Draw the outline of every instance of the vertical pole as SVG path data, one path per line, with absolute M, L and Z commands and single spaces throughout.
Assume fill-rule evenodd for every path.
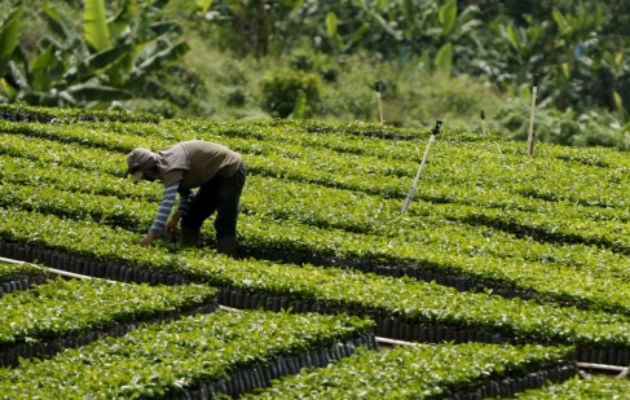
M 379 120 L 382 125 L 384 121 L 382 103 L 382 95 L 380 90 L 377 90 L 376 94 L 377 98 L 378 108 L 379 116 Z
M 531 157 L 532 153 L 533 155 L 535 137 L 534 128 L 535 111 L 536 105 L 536 100 L 538 88 L 538 78 L 536 75 L 534 78 L 534 84 L 532 90 L 532 100 L 530 114 L 530 119 L 528 135 L 528 153 Z
M 429 153 L 432 145 L 435 140 L 436 135 L 439 133 L 442 122 L 438 120 L 433 130 L 426 148 L 420 165 L 418 169 L 411 188 L 408 194 L 401 210 L 401 214 L 406 214 L 408 211 L 411 202 L 415 194 L 420 177 L 422 172 L 425 168 Z
M 482 134 L 485 136 L 486 134 L 486 124 L 485 113 L 483 109 L 481 112 Z

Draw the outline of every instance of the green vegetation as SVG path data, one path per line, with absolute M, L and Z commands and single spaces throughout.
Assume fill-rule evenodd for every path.
M 629 203 L 630 181 L 630 38 L 624 29 L 630 22 L 630 3 L 587 0 L 442 0 L 438 2 L 398 0 L 184 0 L 65 0 L 0 0 L 0 254 L 83 274 L 157 286 L 91 281 L 49 280 L 50 274 L 34 265 L 0 264 L 0 366 L 0 399 L 61 398 L 154 398 L 185 399 L 233 396 L 272 385 L 247 398 L 443 397 L 505 397 L 575 375 L 575 360 L 622 365 L 630 363 Z M 249 174 L 240 205 L 239 239 L 241 259 L 226 258 L 213 252 L 215 231 L 208 222 L 202 232 L 202 248 L 181 248 L 170 234 L 146 248 L 138 244 L 154 218 L 162 188 L 156 181 L 133 185 L 122 179 L 127 153 L 138 146 L 157 150 L 191 138 L 221 143 L 242 154 Z M 628 384 L 588 378 L 522 394 L 522 398 L 627 398 Z M 445 120 L 408 214 L 400 213 L 435 119 Z M 533 157 L 516 141 L 526 139 L 533 93 L 538 99 L 535 129 L 538 140 L 575 147 L 538 143 Z M 374 333 L 391 338 L 440 343 L 378 353 Z M 274 310 L 215 312 L 217 300 L 232 307 Z
M 123 100 L 113 106 L 149 110 L 167 116 L 179 115 L 209 118 L 308 117 L 331 120 L 378 120 L 375 87 L 383 91 L 385 121 L 392 125 L 426 126 L 439 117 L 452 126 L 480 132 L 479 111 L 486 110 L 490 130 L 521 139 L 526 129 L 532 77 L 541 75 L 537 132 L 540 139 L 562 144 L 615 146 L 626 150 L 630 142 L 630 88 L 629 38 L 621 27 L 629 24 L 627 3 L 603 4 L 594 0 L 572 1 L 443 1 L 439 2 L 391 0 L 333 1 L 237 1 L 139 2 L 127 0 L 110 3 L 102 10 L 102 1 L 69 1 L 53 11 L 40 0 L 24 0 L 23 9 L 9 7 L 16 1 L 2 0 L 4 23 L 0 29 L 6 43 L 0 63 L 5 99 L 24 99 L 32 104 L 59 103 L 105 108 L 116 98 Z M 74 66 L 69 60 L 98 60 Z M 55 78 L 62 70 L 80 70 L 80 75 L 64 73 Z M 56 68 L 45 60 L 66 60 Z M 76 23 L 92 13 L 96 18 Z
M 0 301 L 3 312 L 0 316 L 0 348 L 4 349 L 19 343 L 35 343 L 41 340 L 71 336 L 79 336 L 89 330 L 109 328 L 118 324 L 130 321 L 140 321 L 187 311 L 214 301 L 217 290 L 201 285 L 147 287 L 146 285 L 135 285 L 112 283 L 101 281 L 72 281 L 56 280 L 25 291 L 19 291 L 7 294 Z
M 85 255 L 93 259 L 117 261 L 127 265 L 137 265 L 154 271 L 179 272 L 192 279 L 223 287 L 229 287 L 248 292 L 281 295 L 290 299 L 313 300 L 364 315 L 376 313 L 419 324 L 435 324 L 487 328 L 518 340 L 551 343 L 628 347 L 630 335 L 627 329 L 630 318 L 622 315 L 537 304 L 519 299 L 508 299 L 484 293 L 474 294 L 407 278 L 391 278 L 330 268 L 276 264 L 254 260 L 232 260 L 199 250 L 189 250 L 170 255 L 160 248 L 143 248 L 135 244 L 142 238 L 141 234 L 102 226 L 93 222 L 64 220 L 48 215 L 4 209 L 0 211 L 4 219 L 0 229 L 0 235 L 6 239 L 62 250 L 69 253 Z M 59 231 L 72 232 L 62 239 L 58 236 Z
M 417 194 L 427 201 L 415 203 L 409 218 L 400 217 L 399 209 L 419 157 L 413 153 L 417 143 L 395 142 L 396 159 L 385 162 L 380 158 L 395 148 L 390 140 L 352 135 L 309 133 L 298 123 L 267 126 L 261 123 L 253 133 L 246 123 L 205 124 L 194 122 L 164 121 L 158 126 L 129 124 L 81 125 L 68 126 L 0 123 L 4 131 L 21 134 L 4 134 L 0 150 L 11 157 L 0 157 L 6 171 L 6 193 L 0 196 L 0 204 L 80 219 L 90 219 L 111 225 L 136 229 L 150 226 L 161 190 L 154 184 L 130 186 L 119 179 L 126 152 L 138 146 L 165 147 L 177 139 L 202 138 L 226 144 L 244 153 L 251 174 L 243 201 L 242 244 L 254 255 L 291 262 L 315 262 L 330 265 L 344 265 L 388 275 L 429 276 L 427 270 L 447 276 L 466 277 L 474 288 L 509 289 L 507 294 L 524 293 L 536 300 L 627 313 L 627 264 L 625 194 L 624 173 L 629 165 L 618 152 L 602 149 L 594 160 L 606 159 L 612 168 L 604 169 L 566 160 L 582 158 L 586 151 L 541 146 L 541 158 L 527 158 L 508 142 L 479 141 L 462 143 L 453 135 L 453 143 L 443 142 L 431 164 L 432 174 Z M 554 187 L 552 191 L 570 199 L 554 201 L 529 196 L 530 188 Z M 611 182 L 604 199 L 594 187 L 604 180 Z M 579 182 L 562 171 L 569 165 L 582 176 Z M 205 237 L 213 237 L 212 227 L 206 228 Z M 500 155 L 496 149 L 497 143 L 505 148 Z M 531 234 L 537 241 L 520 238 Z M 582 194 L 575 198 L 576 186 Z M 374 269 L 381 264 L 391 268 Z M 403 162 L 406 155 L 414 160 Z M 585 276 L 576 279 L 576 272 Z
M 565 398 L 584 400 L 597 399 L 626 399 L 630 394 L 630 384 L 624 380 L 612 379 L 600 376 L 583 379 L 575 378 L 562 384 L 555 385 L 551 385 L 543 389 L 527 391 L 517 396 L 516 399 L 521 400 L 539 400 Z
M 203 314 L 173 322 L 145 325 L 120 338 L 107 338 L 77 349 L 66 351 L 49 360 L 25 362 L 13 370 L 0 370 L 0 399 L 21 399 L 44 398 L 83 399 L 87 396 L 96 399 L 125 398 L 161 398 L 180 394 L 192 389 L 198 389 L 202 384 L 215 382 L 248 367 L 264 367 L 278 357 L 305 354 L 333 346 L 340 342 L 366 335 L 373 323 L 346 316 L 294 315 L 259 312 L 220 312 Z M 280 375 L 286 374 L 287 367 L 283 364 Z
M 34 105 L 59 106 L 87 106 L 98 102 L 108 104 L 116 101 L 145 96 L 165 98 L 170 95 L 152 75 L 165 64 L 179 59 L 190 48 L 183 42 L 176 43 L 183 32 L 178 23 L 163 20 L 159 13 L 167 1 L 137 2 L 132 0 L 121 2 L 113 17 L 108 18 L 103 0 L 85 0 L 83 7 L 83 33 L 78 32 L 60 11 L 44 2 L 26 10 L 21 0 L 12 8 L 0 27 L 2 46 L 0 53 L 0 99 L 7 101 L 22 100 Z M 21 39 L 21 23 L 25 19 L 38 19 L 49 27 L 49 32 L 37 38 L 33 48 L 29 48 Z
M 306 370 L 297 375 L 277 381 L 269 388 L 260 393 L 244 396 L 249 400 L 276 399 L 371 398 L 405 398 L 411 395 L 416 399 L 432 399 L 440 396 L 449 397 L 450 390 L 474 391 L 479 383 L 490 380 L 497 381 L 504 377 L 510 376 L 514 377 L 523 376 L 530 372 L 559 365 L 570 358 L 570 349 L 535 346 L 518 347 L 474 344 L 450 345 L 424 345 L 412 348 L 405 347 L 379 353 L 369 352 L 359 352 L 326 368 Z
M 28 264 L 6 263 L 0 261 L 0 283 L 25 278 L 44 277 L 44 271 L 38 267 Z

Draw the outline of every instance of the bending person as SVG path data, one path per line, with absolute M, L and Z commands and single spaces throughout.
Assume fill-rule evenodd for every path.
M 189 246 L 199 246 L 200 229 L 204 221 L 216 210 L 217 214 L 214 224 L 216 231 L 218 252 L 236 257 L 237 251 L 236 229 L 239 201 L 247 173 L 241 155 L 222 145 L 198 140 L 194 140 L 177 144 L 160 151 L 154 152 L 144 148 L 136 148 L 127 157 L 127 175 L 132 175 L 134 183 L 144 180 L 160 180 L 165 186 L 164 193 L 153 223 L 148 233 L 139 243 L 144 247 L 152 242 L 164 231 L 173 232 L 181 219 L 181 244 Z M 176 211 L 167 222 L 176 199 L 176 193 L 180 193 L 180 201 Z M 192 189 L 198 187 L 197 193 L 193 193 Z

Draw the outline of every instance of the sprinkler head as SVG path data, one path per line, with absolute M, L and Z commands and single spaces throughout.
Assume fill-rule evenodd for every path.
M 485 120 L 485 112 L 483 109 L 481 112 L 481 119 L 484 120 Z
M 533 78 L 533 85 L 534 87 L 538 87 L 539 86 L 540 76 L 538 73 L 534 73 Z
M 434 135 L 438 135 L 440 131 L 442 123 L 442 121 L 440 120 L 436 120 L 436 122 L 435 126 L 432 130 L 432 134 Z

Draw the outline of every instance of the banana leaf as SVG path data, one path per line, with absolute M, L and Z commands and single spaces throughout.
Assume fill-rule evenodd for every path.
M 145 74 L 160 67 L 164 63 L 176 60 L 180 58 L 189 50 L 189 46 L 184 42 L 171 46 L 157 53 L 143 61 L 136 69 L 136 75 L 141 73 Z
M 60 15 L 56 9 L 51 7 L 47 4 L 42 6 L 43 15 L 51 30 L 62 38 L 67 40 L 74 36 L 72 32 L 67 26 Z
M 14 51 L 18 44 L 20 24 L 23 13 L 23 8 L 21 5 L 13 10 L 0 29 L 0 76 L 4 75 L 5 70 Z
M 54 49 L 53 45 L 49 44 L 46 50 L 36 55 L 31 63 L 30 70 L 31 86 L 37 90 L 46 91 L 50 88 L 51 80 L 48 74 L 48 68 L 52 65 L 52 61 Z
M 109 29 L 107 24 L 106 13 L 103 0 L 85 0 L 84 17 L 84 21 L 85 39 L 94 50 L 98 51 L 102 51 L 107 49 L 111 46 Z

